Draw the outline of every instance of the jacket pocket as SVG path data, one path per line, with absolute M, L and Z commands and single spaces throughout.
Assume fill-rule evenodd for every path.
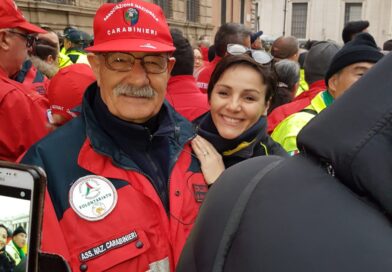
M 148 258 L 142 258 L 146 261 L 140 260 L 138 258 L 150 248 L 150 243 L 144 231 L 136 229 L 123 233 L 117 234 L 103 241 L 84 248 L 77 255 L 80 265 L 80 271 L 105 271 L 127 261 L 126 267 L 132 268 L 132 271 L 136 271 L 143 270 L 145 266 L 148 267 Z

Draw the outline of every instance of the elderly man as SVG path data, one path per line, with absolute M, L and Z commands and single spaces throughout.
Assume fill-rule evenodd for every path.
M 22 226 L 18 226 L 14 231 L 12 235 L 12 240 L 7 244 L 6 249 L 7 252 L 11 257 L 14 261 L 16 266 L 24 259 L 26 255 L 25 254 L 23 250 L 23 249 L 26 245 L 27 241 L 27 234 L 25 230 Z
M 162 10 L 156 5 L 143 1 L 132 0 L 114 4 L 105 4 L 97 11 L 94 21 L 94 46 L 86 49 L 92 53 L 87 56 L 98 81 L 88 87 L 83 98 L 81 115 L 68 123 L 31 148 L 22 162 L 41 166 L 47 172 L 48 188 L 44 216 L 42 250 L 59 254 L 69 261 L 73 271 L 174 271 L 181 251 L 194 222 L 201 203 L 208 189 L 197 162 L 191 153 L 190 142 L 195 136 L 191 123 L 174 111 L 164 99 L 170 72 L 175 62 L 171 55 L 175 48 Z
M 47 102 L 45 98 L 27 88 L 12 78 L 19 72 L 27 56 L 28 51 L 34 43 L 36 33 L 45 32 L 44 30 L 27 22 L 12 0 L 4 0 L 0 6 L 0 122 L 1 126 L 0 133 L 0 160 L 14 161 L 34 143 L 48 132 L 46 128 L 46 110 Z
M 367 33 L 360 33 L 335 54 L 326 73 L 325 80 L 327 90 L 319 93 L 311 100 L 309 105 L 299 112 L 293 114 L 284 119 L 274 130 L 271 136 L 277 142 L 281 144 L 283 148 L 292 155 L 299 153 L 297 145 L 297 136 L 304 126 L 313 118 L 346 92 L 351 86 L 374 66 L 384 55 L 378 49 L 373 37 Z
M 58 69 L 59 39 L 56 33 L 50 27 L 41 27 L 48 32 L 38 34 L 37 38 L 28 58 L 24 63 L 15 80 L 21 83 L 28 88 L 35 91 L 40 94 L 46 96 L 50 80 L 49 79 L 57 73 Z

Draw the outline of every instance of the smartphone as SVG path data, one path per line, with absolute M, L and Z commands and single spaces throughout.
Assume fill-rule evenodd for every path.
M 15 265 L 15 271 L 32 272 L 38 271 L 38 252 L 40 245 L 42 217 L 46 178 L 44 171 L 37 167 L 0 161 L 0 224 L 7 226 L 10 236 L 7 240 L 5 250 Z

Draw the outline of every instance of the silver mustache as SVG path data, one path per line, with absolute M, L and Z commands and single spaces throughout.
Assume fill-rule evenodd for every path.
M 148 85 L 149 86 L 139 87 L 135 87 L 131 85 L 125 84 L 118 84 L 114 89 L 114 94 L 117 96 L 123 95 L 127 96 L 136 97 L 147 98 L 151 98 L 155 96 L 156 94 L 155 90 Z

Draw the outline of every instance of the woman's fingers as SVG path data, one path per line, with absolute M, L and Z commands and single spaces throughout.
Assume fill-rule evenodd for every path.
M 191 144 L 193 149 L 201 164 L 201 169 L 207 183 L 210 184 L 214 183 L 215 181 L 225 169 L 222 158 L 221 156 L 209 142 L 203 138 L 199 136 L 192 140 Z

